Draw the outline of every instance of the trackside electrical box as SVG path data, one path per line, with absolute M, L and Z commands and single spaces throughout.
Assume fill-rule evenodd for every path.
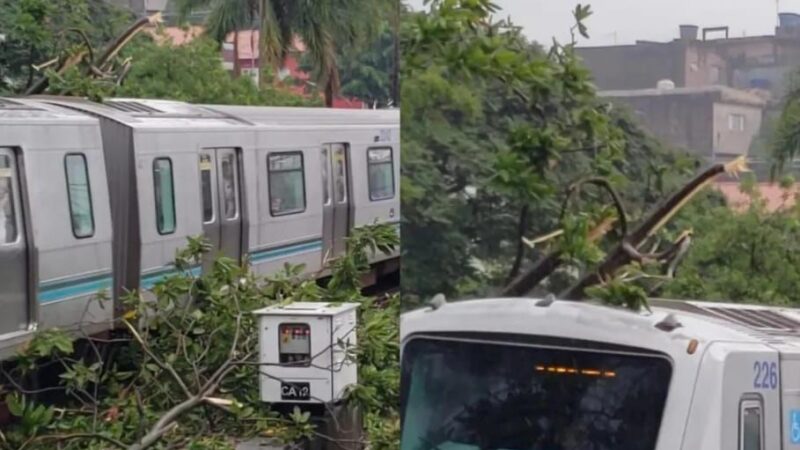
M 268 307 L 253 312 L 258 316 L 260 364 L 259 368 L 261 400 L 265 402 L 276 403 L 327 403 L 341 400 L 348 387 L 357 383 L 357 365 L 345 357 L 356 345 L 357 303 L 336 304 L 319 302 L 298 302 L 286 305 Z

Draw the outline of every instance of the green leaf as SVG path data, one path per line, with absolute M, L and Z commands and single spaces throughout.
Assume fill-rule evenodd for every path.
M 13 392 L 5 397 L 5 402 L 11 414 L 17 417 L 22 417 L 24 413 L 25 409 L 25 401 L 24 397 L 19 394 L 15 392 Z

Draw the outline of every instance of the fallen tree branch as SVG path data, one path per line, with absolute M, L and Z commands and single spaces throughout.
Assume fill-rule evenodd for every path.
M 110 65 L 114 57 L 139 33 L 148 26 L 157 24 L 161 22 L 161 14 L 158 13 L 149 17 L 139 19 L 109 45 L 96 62 L 93 57 L 94 51 L 90 44 L 86 35 L 78 30 L 69 30 L 78 32 L 82 37 L 86 49 L 67 58 L 58 67 L 55 72 L 58 74 L 62 74 L 72 67 L 77 65 L 89 54 L 89 59 L 86 71 L 87 76 L 97 76 L 97 73 L 92 69 L 97 68 L 100 73 L 106 73 L 110 69 Z M 50 84 L 50 78 L 45 74 L 26 90 L 25 95 L 35 95 L 40 94 L 47 90 Z M 52 59 L 44 64 L 52 65 Z
M 602 221 L 590 232 L 589 240 L 593 242 L 603 236 L 611 230 L 613 224 L 618 220 L 620 224 L 622 237 L 627 234 L 627 214 L 619 195 L 607 179 L 600 177 L 590 177 L 577 180 L 567 188 L 566 195 L 562 203 L 559 215 L 559 223 L 563 222 L 569 203 L 575 194 L 579 192 L 584 185 L 589 184 L 596 185 L 608 193 L 617 212 L 617 218 L 609 218 Z M 555 271 L 561 264 L 562 252 L 557 250 L 546 255 L 536 263 L 534 267 L 519 277 L 513 278 L 517 275 L 521 261 L 518 254 L 508 278 L 510 279 L 502 292 L 503 296 L 516 296 L 525 295 L 544 279 Z M 564 230 L 560 229 L 530 241 L 521 236 L 521 241 L 529 246 L 554 238 L 563 234 Z
M 169 373 L 179 386 L 187 397 L 192 397 L 192 394 L 182 379 L 172 367 L 162 361 L 152 351 L 132 324 L 125 319 L 123 322 L 139 344 L 144 352 L 162 369 Z
M 511 269 L 506 278 L 506 283 L 510 283 L 519 273 L 520 268 L 525 255 L 525 246 L 524 235 L 528 227 L 529 205 L 525 204 L 520 211 L 518 221 L 518 229 L 517 231 L 518 235 L 515 259 Z
M 623 241 L 611 252 L 596 270 L 586 275 L 566 291 L 559 296 L 563 299 L 578 300 L 584 298 L 584 290 L 588 287 L 601 283 L 602 279 L 607 278 L 619 269 L 634 260 L 634 255 L 630 253 L 630 248 L 636 249 L 644 243 L 646 239 L 653 235 L 678 213 L 680 209 L 702 190 L 712 182 L 714 178 L 721 174 L 726 173 L 735 175 L 747 170 L 745 157 L 740 157 L 726 164 L 716 164 L 698 175 L 669 198 L 643 221 L 630 235 L 624 237 Z
M 566 197 L 562 203 L 562 207 L 559 217 L 559 222 L 563 222 L 569 202 L 576 193 L 579 192 L 583 185 L 592 184 L 602 188 L 608 193 L 611 198 L 618 215 L 619 225 L 623 236 L 627 235 L 627 230 L 628 226 L 627 219 L 627 214 L 619 195 L 611 184 L 606 178 L 598 177 L 589 177 L 577 181 L 569 186 Z
M 554 250 L 543 257 L 536 263 L 534 267 L 518 277 L 502 291 L 502 296 L 520 296 L 525 295 L 538 285 L 544 279 L 555 271 L 563 262 L 562 258 L 563 252 L 559 250 Z M 611 230 L 617 218 L 609 217 L 602 221 L 590 231 L 588 238 L 592 243 Z

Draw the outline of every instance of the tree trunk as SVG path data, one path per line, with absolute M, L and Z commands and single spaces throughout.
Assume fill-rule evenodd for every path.
M 528 227 L 529 205 L 525 204 L 521 209 L 518 221 L 517 240 L 517 248 L 514 262 L 506 280 L 506 284 L 509 284 L 518 276 L 521 265 L 524 258 L 525 250 L 525 244 L 523 239 Z
M 28 75 L 26 85 L 26 90 L 30 89 L 33 83 L 35 70 L 33 66 L 34 64 L 34 48 L 32 44 L 29 48 L 29 55 L 28 62 L 29 60 L 28 69 Z
M 233 37 L 233 78 L 239 78 L 241 74 L 241 66 L 239 56 L 239 29 L 235 29 Z
M 259 3 L 259 15 L 260 19 L 259 36 L 259 44 L 258 42 L 259 54 L 258 63 L 259 69 L 258 84 L 260 88 L 268 87 L 266 72 L 267 74 L 267 69 L 270 63 L 266 55 L 267 53 L 266 48 L 267 24 L 266 15 L 267 2 L 270 0 L 261 0 Z
M 325 106 L 329 108 L 333 108 L 334 92 L 334 82 L 330 76 L 329 76 L 325 84 L 324 96 L 325 100 Z

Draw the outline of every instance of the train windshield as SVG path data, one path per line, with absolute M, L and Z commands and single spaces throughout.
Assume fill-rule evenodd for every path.
M 617 353 L 564 347 L 539 347 L 528 345 L 429 338 L 416 338 L 404 347 L 402 391 L 403 423 L 401 450 L 651 450 L 655 448 L 672 371 L 671 364 L 666 358 L 644 354 Z

